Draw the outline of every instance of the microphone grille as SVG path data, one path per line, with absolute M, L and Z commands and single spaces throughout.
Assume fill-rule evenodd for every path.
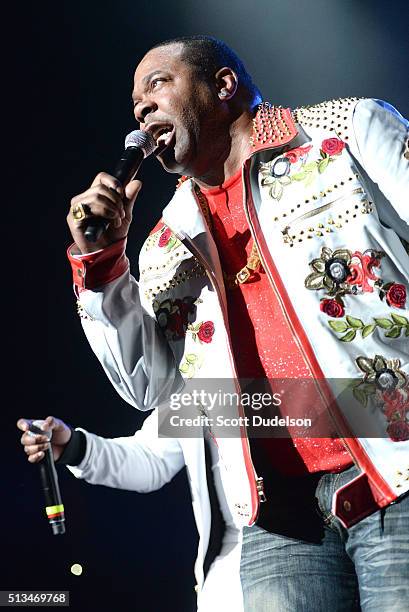
M 156 147 L 156 143 L 151 134 L 147 132 L 140 130 L 134 130 L 127 135 L 125 139 L 125 148 L 136 147 L 142 149 L 145 157 L 149 156 L 153 152 Z

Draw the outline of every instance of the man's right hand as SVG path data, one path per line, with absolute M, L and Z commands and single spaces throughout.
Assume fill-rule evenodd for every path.
M 108 246 L 126 237 L 132 220 L 132 211 L 134 203 L 142 185 L 141 181 L 135 180 L 131 181 L 124 189 L 119 181 L 111 175 L 102 172 L 97 175 L 89 189 L 82 193 L 72 198 L 70 210 L 67 216 L 67 222 L 74 241 L 82 254 L 92 252 Z M 103 218 L 109 222 L 109 226 L 98 241 L 92 243 L 87 241 L 84 233 L 91 216 Z M 81 220 L 75 219 L 72 213 L 72 207 L 82 203 L 87 216 Z
M 28 461 L 32 463 L 36 463 L 42 460 L 45 452 L 49 446 L 48 437 L 44 435 L 38 434 L 33 435 L 28 432 L 30 425 L 32 421 L 27 419 L 22 418 L 17 421 L 17 427 L 21 430 L 25 432 L 20 439 L 22 445 L 24 445 L 24 450 L 28 456 Z M 71 430 L 63 421 L 52 416 L 48 416 L 45 420 L 41 428 L 45 431 L 52 431 L 51 446 L 55 462 L 61 456 L 72 435 Z

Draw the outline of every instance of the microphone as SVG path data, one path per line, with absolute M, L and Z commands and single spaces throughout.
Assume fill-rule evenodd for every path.
M 150 155 L 156 148 L 156 143 L 151 134 L 141 130 L 134 130 L 125 137 L 125 149 L 113 172 L 113 176 L 119 180 L 124 187 L 135 177 L 144 159 Z M 88 242 L 96 242 L 106 230 L 110 224 L 106 219 L 96 218 L 89 219 L 84 235 Z
M 59 488 L 58 479 L 53 457 L 51 446 L 45 451 L 45 456 L 39 463 L 40 475 L 42 487 L 44 493 L 46 505 L 46 512 L 54 535 L 65 534 L 65 522 L 64 509 Z M 45 431 L 41 429 L 41 425 L 46 421 L 42 420 L 34 420 L 29 427 L 28 433 L 32 435 L 40 434 L 46 435 L 50 441 L 52 436 L 52 431 Z

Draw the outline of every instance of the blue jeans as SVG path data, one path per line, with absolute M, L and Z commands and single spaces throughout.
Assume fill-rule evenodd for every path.
M 407 495 L 398 502 L 367 517 L 349 529 L 345 529 L 331 512 L 331 504 L 334 491 L 354 478 L 358 473 L 355 466 L 337 474 L 324 474 L 319 478 L 315 493 L 321 525 L 321 534 L 319 538 L 302 539 L 285 535 L 289 530 L 276 533 L 265 530 L 258 525 L 244 528 L 241 570 L 245 612 L 353 612 L 361 610 L 365 612 L 409 612 L 409 496 Z M 280 504 L 280 492 L 272 503 Z

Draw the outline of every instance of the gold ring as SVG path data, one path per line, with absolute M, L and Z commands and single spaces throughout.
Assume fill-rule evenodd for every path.
M 85 205 L 80 203 L 72 206 L 71 209 L 72 214 L 75 220 L 83 220 L 87 215 L 85 209 Z

